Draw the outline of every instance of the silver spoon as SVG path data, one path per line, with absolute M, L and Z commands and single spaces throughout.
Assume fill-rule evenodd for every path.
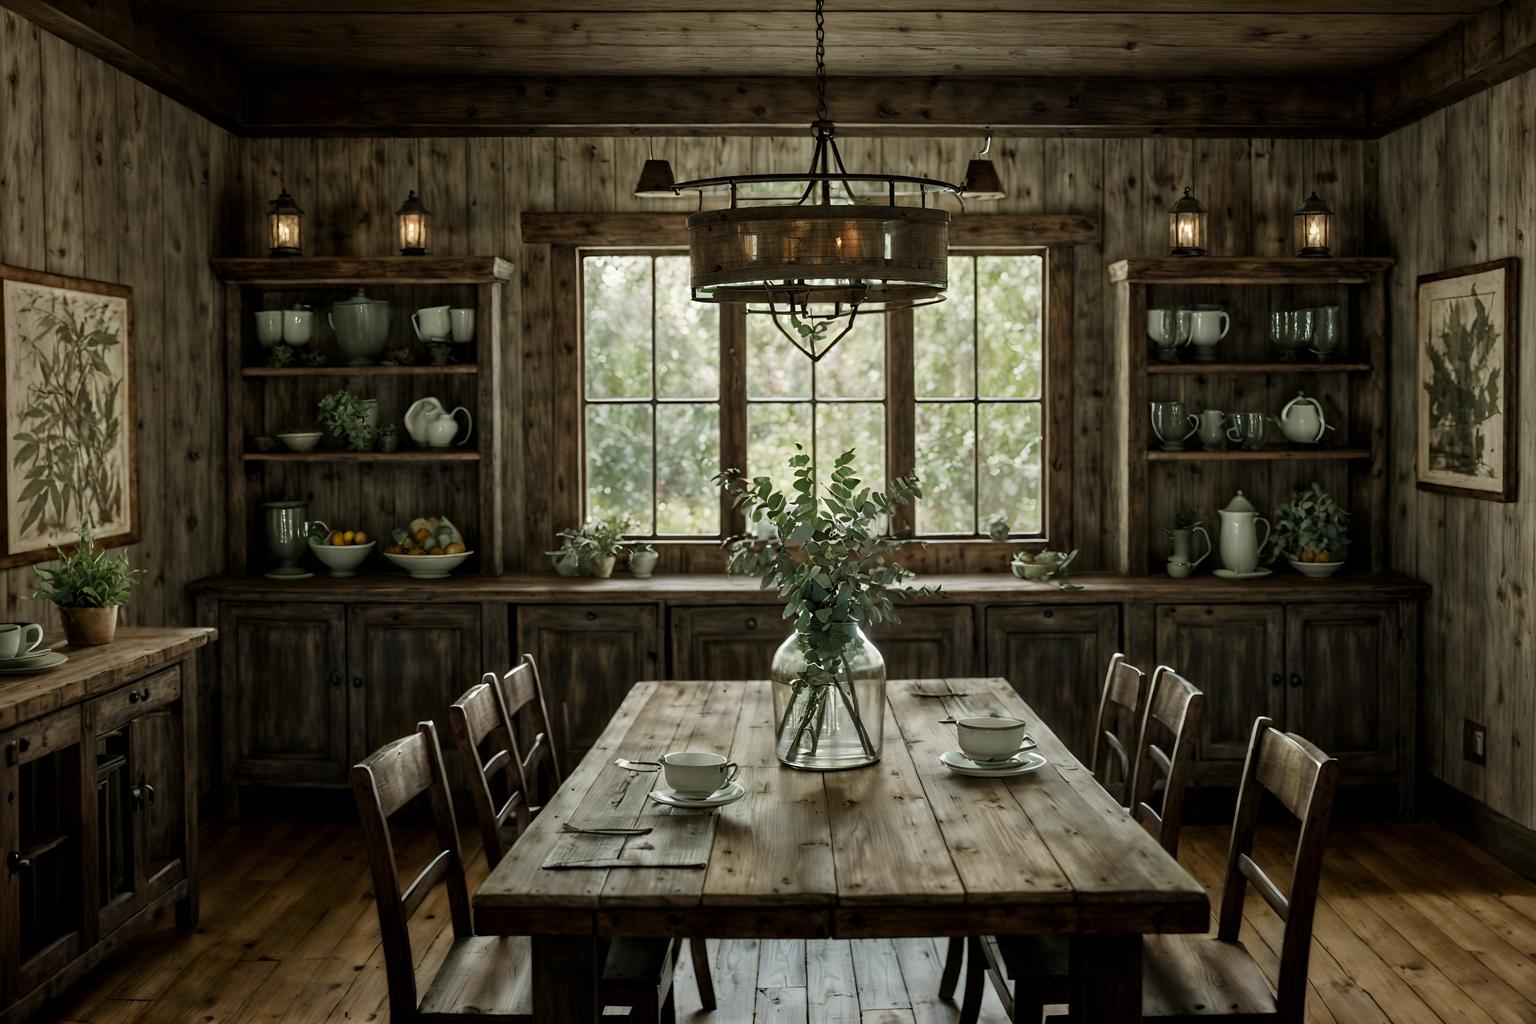
M 658 771 L 663 767 L 659 762 L 643 761 L 632 761 L 622 757 L 614 759 L 613 764 L 619 767 L 633 772 L 652 771 Z

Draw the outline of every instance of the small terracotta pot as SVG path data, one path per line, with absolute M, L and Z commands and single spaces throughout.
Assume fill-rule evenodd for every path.
M 61 606 L 58 610 L 62 620 L 66 642 L 73 647 L 98 646 L 111 643 L 115 636 L 119 609 L 115 606 L 103 608 L 91 607 L 74 608 Z

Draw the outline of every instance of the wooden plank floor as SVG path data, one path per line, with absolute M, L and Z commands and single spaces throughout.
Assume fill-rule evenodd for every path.
M 254 825 L 214 826 L 205 831 L 203 925 L 189 936 L 164 925 L 98 970 L 72 995 L 37 1019 L 98 1024 L 310 1024 L 387 1020 L 382 956 L 358 829 L 349 826 Z M 1321 895 L 1312 960 L 1308 1020 L 1325 1024 L 1536 1022 L 1536 887 L 1434 825 L 1344 825 L 1334 832 Z M 698 1012 L 691 972 L 678 979 L 680 1020 L 806 1024 L 937 1024 L 957 1020 L 957 1007 L 936 998 L 943 943 L 915 939 L 873 942 L 710 941 L 720 1007 L 713 1016 Z M 1183 861 L 1216 895 L 1228 832 L 1224 827 L 1187 828 Z M 435 896 L 418 916 L 414 939 L 424 980 L 447 950 L 446 904 Z M 1250 893 L 1245 941 L 1273 980 L 1281 923 Z M 401 874 L 412 875 L 427 851 L 425 836 L 410 838 Z M 1288 855 L 1288 835 L 1275 834 L 1259 849 L 1261 863 Z M 1002 1011 L 990 998 L 985 1024 L 1001 1024 Z M 486 866 L 476 851 L 470 883 L 482 881 Z

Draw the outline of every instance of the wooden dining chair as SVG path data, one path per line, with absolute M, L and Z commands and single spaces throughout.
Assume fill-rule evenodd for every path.
M 1195 744 L 1203 718 L 1205 694 L 1167 665 L 1154 672 L 1135 746 L 1130 774 L 1133 794 L 1131 813 L 1171 856 L 1177 857 L 1184 799 L 1194 759 Z M 984 972 L 1014 1021 L 1040 1022 L 1045 1006 L 1071 1001 L 1068 942 L 1059 936 L 984 936 L 970 939 L 967 1001 L 976 1005 L 962 1007 L 962 1020 L 975 1020 L 983 988 L 979 974 Z
M 561 756 L 549 715 L 547 703 L 535 660 L 531 654 L 524 654 L 518 664 L 497 679 L 494 673 L 486 673 L 485 681 L 495 682 L 510 723 L 511 737 L 520 743 L 518 729 L 524 729 L 523 735 L 528 737 L 526 753 L 519 750 L 519 771 L 523 780 L 527 812 L 530 817 L 540 809 L 541 794 L 555 791 L 564 779 L 561 767 Z M 542 777 L 546 764 L 548 777 Z
M 1134 746 L 1145 707 L 1147 688 L 1145 673 L 1129 663 L 1122 652 L 1112 656 L 1101 691 L 1088 766 L 1100 784 L 1123 806 L 1128 800 L 1134 763 L 1128 752 L 1127 737 L 1130 746 Z M 952 998 L 959 982 L 968 947 L 975 954 L 979 937 L 949 937 L 938 993 L 942 999 Z M 979 959 L 973 955 L 963 1002 L 962 1024 L 971 1024 L 979 1010 L 981 990 Z

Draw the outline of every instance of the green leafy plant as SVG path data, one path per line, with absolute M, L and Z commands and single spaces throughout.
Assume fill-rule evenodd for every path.
M 1429 366 L 1424 384 L 1428 405 L 1429 436 L 1428 453 L 1431 467 L 1466 475 L 1492 476 L 1495 470 L 1485 462 L 1485 424 L 1500 412 L 1501 367 L 1495 360 L 1500 339 L 1483 298 L 1474 292 L 1469 299 L 1446 303 L 1443 325 L 1439 333 L 1440 344 L 1425 347 Z M 1471 322 L 1464 321 L 1461 314 L 1468 300 L 1472 305 Z
M 1292 502 L 1277 506 L 1273 514 L 1274 526 L 1272 539 L 1269 545 L 1269 561 L 1273 562 L 1282 556 L 1299 561 L 1323 563 L 1343 560 L 1349 545 L 1348 528 L 1349 514 L 1315 481 L 1308 489 L 1294 493 Z
M 267 366 L 275 368 L 282 368 L 291 364 L 296 356 L 295 350 L 283 342 L 278 342 L 269 349 Z
M 627 552 L 626 557 L 632 558 L 637 555 L 648 554 L 656 554 L 656 549 L 652 544 L 645 542 L 630 542 L 627 546 Z
M 596 563 L 608 557 L 625 558 L 631 550 L 632 544 L 623 540 L 624 534 L 635 529 L 637 525 L 633 519 L 625 517 L 615 522 L 600 518 L 588 519 L 580 529 L 569 529 L 560 532 L 561 545 L 557 550 L 545 552 L 555 563 L 557 569 L 576 572 L 587 571 Z
M 856 452 L 852 448 L 838 457 L 823 493 L 818 495 L 814 463 L 799 444 L 789 462 L 795 479 L 787 496 L 766 475 L 747 480 L 738 470 L 728 470 L 714 478 L 750 520 L 765 520 L 774 524 L 780 539 L 761 541 L 748 537 L 730 538 L 728 573 L 760 575 L 764 589 L 774 588 L 784 603 L 784 618 L 793 620 L 796 642 L 807 667 L 794 684 L 778 734 L 793 730 L 792 749 L 831 699 L 841 701 L 856 725 L 867 754 L 874 755 L 873 746 L 860 718 L 844 654 L 861 626 L 900 621 L 894 605 L 910 596 L 936 594 L 937 589 L 903 587 L 914 574 L 893 559 L 898 552 L 916 541 L 882 536 L 875 525 L 921 494 L 917 477 L 895 479 L 888 495 L 865 486 L 852 468 Z
M 320 420 L 333 436 L 345 439 L 352 450 L 361 452 L 372 451 L 378 431 L 368 423 L 368 409 L 365 400 L 354 396 L 344 389 L 321 398 L 319 405 Z
M 23 533 L 44 520 L 55 527 L 90 515 L 117 521 L 124 496 L 122 474 L 115 468 L 114 457 L 121 439 L 120 405 L 125 378 L 115 374 L 107 359 L 121 344 L 111 306 L 105 302 L 72 302 L 56 297 L 35 300 L 22 311 L 34 315 L 40 332 L 21 336 L 23 351 L 35 366 L 35 379 L 27 384 L 25 401 L 21 403 L 21 429 L 11 438 L 17 444 L 12 465 L 24 471 L 24 483 L 13 500 L 25 508 L 20 526 Z
M 138 576 L 144 575 L 144 570 L 135 570 L 129 565 L 126 555 L 112 558 L 94 544 L 90 523 L 79 528 L 79 542 L 70 553 L 58 548 L 59 559 L 52 568 L 40 567 L 35 570 L 40 583 L 31 596 L 68 608 L 97 608 L 114 607 L 126 603 Z

